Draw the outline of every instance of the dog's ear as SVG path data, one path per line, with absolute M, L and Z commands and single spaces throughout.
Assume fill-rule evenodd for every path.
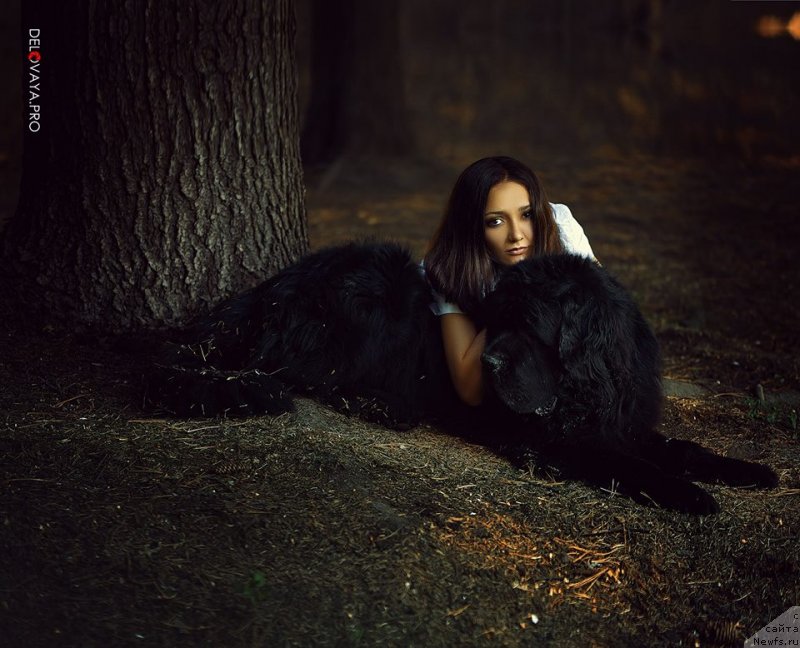
M 613 365 L 617 344 L 618 333 L 612 319 L 602 306 L 593 300 L 578 303 L 568 299 L 562 306 L 561 326 L 559 332 L 559 356 L 566 378 L 576 382 L 593 382 L 595 391 L 599 385 L 610 390 L 614 380 L 608 366 Z
M 562 314 L 561 307 L 555 302 L 542 300 L 538 300 L 534 302 L 535 308 L 529 312 L 529 325 L 534 328 L 539 339 L 547 346 L 557 352 L 559 351 Z
M 584 314 L 580 312 L 581 308 L 578 304 L 570 300 L 562 305 L 562 314 L 558 339 L 558 351 L 560 360 L 566 369 L 570 369 L 584 354 L 583 349 L 585 345 L 587 331 L 586 331 Z

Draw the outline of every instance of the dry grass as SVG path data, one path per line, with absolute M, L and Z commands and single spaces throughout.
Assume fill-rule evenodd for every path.
M 587 645 L 635 645 L 645 636 L 668 644 L 753 630 L 797 600 L 798 472 L 796 435 L 747 418 L 746 406 L 726 399 L 669 400 L 665 425 L 667 432 L 700 439 L 720 451 L 751 446 L 782 474 L 782 489 L 768 493 L 712 488 L 724 507 L 719 517 L 696 519 L 636 504 L 615 494 L 560 480 L 545 468 L 517 469 L 484 449 L 424 427 L 402 434 L 376 428 L 300 399 L 296 414 L 239 421 L 176 421 L 149 417 L 135 407 L 136 358 L 52 337 L 26 337 L 18 330 L 7 330 L 0 373 L 7 388 L 2 397 L 0 550 L 6 561 L 0 576 L 0 620 L 7 645 L 288 645 L 527 644 L 535 640 L 568 646 L 587 636 Z

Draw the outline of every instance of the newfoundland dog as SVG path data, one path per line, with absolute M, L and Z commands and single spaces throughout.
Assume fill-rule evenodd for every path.
M 186 332 L 184 340 L 167 345 L 149 377 L 148 400 L 178 416 L 278 414 L 292 409 L 291 392 L 304 392 L 335 408 L 401 430 L 424 420 L 436 422 L 513 457 L 534 455 L 575 477 L 671 509 L 703 515 L 719 510 L 715 499 L 691 480 L 751 487 L 773 487 L 778 476 L 765 466 L 717 455 L 693 442 L 666 438 L 658 432 L 662 400 L 659 349 L 654 335 L 626 290 L 598 264 L 573 255 L 544 256 L 524 261 L 506 269 L 484 303 L 480 321 L 488 331 L 483 358 L 486 396 L 480 408 L 467 407 L 458 400 L 447 371 L 438 319 L 430 310 L 431 290 L 407 251 L 395 244 L 352 244 L 311 254 L 251 290 L 226 301 Z

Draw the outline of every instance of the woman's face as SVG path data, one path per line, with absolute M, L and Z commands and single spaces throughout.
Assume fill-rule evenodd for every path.
M 485 238 L 490 255 L 494 260 L 504 265 L 512 265 L 530 256 L 533 250 L 533 230 L 530 200 L 527 190 L 523 185 L 512 181 L 503 181 L 493 186 L 489 193 L 484 213 L 484 228 Z

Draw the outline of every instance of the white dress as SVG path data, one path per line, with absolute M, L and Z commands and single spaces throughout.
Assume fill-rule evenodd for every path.
M 563 204 L 556 204 L 550 203 L 551 208 L 559 233 L 559 237 L 565 252 L 595 259 L 593 251 L 586 235 L 582 227 L 573 216 L 569 208 Z M 434 301 L 429 305 L 434 314 L 439 316 L 451 313 L 464 313 L 456 304 L 447 301 L 436 291 L 432 290 Z M 423 273 L 425 268 L 421 263 Z

